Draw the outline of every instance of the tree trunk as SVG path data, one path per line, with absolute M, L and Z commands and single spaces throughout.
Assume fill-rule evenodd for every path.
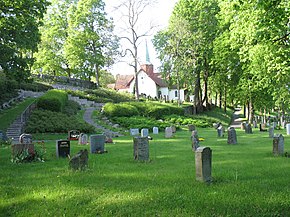
M 95 63 L 94 65 L 95 71 L 96 85 L 98 88 L 99 86 L 99 69 L 97 65 Z

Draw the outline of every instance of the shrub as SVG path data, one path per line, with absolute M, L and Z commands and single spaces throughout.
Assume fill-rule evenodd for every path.
M 65 104 L 64 110 L 63 112 L 68 115 L 75 115 L 77 114 L 80 109 L 81 111 L 81 107 L 77 102 L 70 100 L 69 99 L 66 105 Z
M 68 95 L 65 91 L 57 90 L 49 90 L 49 91 L 39 98 L 37 102 L 37 105 L 39 109 L 48 110 L 52 111 L 59 112 L 63 111 L 66 104 L 68 100 Z
M 78 130 L 81 132 L 85 133 L 89 133 L 94 132 L 94 127 L 86 123 L 79 120 L 74 116 L 69 116 L 65 114 L 51 111 L 38 110 L 34 110 L 31 115 L 30 118 L 25 127 L 25 132 L 30 133 L 66 133 L 70 130 Z
M 122 103 L 120 104 L 107 103 L 103 108 L 104 113 L 106 116 L 113 117 L 126 117 L 135 116 L 139 115 L 138 109 L 135 107 L 129 104 Z

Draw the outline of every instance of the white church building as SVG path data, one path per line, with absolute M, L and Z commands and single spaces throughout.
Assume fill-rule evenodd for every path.
M 164 79 L 163 80 L 160 73 L 155 73 L 153 65 L 147 61 L 146 64 L 141 65 L 140 69 L 137 74 L 138 80 L 139 95 L 144 95 L 142 96 L 149 97 L 159 99 L 165 99 L 170 101 L 173 100 L 178 100 L 178 89 L 174 86 L 170 88 Z M 135 79 L 134 75 L 120 75 L 120 74 L 116 76 L 116 81 L 114 89 L 120 92 L 126 92 L 134 94 L 135 88 Z M 185 93 L 184 89 L 180 89 L 180 98 L 181 102 L 185 101 Z

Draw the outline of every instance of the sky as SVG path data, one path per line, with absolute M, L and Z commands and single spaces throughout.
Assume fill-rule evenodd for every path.
M 144 37 L 141 42 L 138 48 L 140 62 L 145 64 L 146 58 L 146 40 L 147 42 L 150 59 L 150 61 L 154 66 L 154 71 L 158 73 L 158 67 L 160 66 L 160 62 L 158 59 L 152 43 L 153 36 L 159 31 L 166 28 L 168 24 L 170 16 L 176 3 L 179 0 L 157 0 L 155 4 L 151 6 L 147 7 L 146 11 L 144 11 L 140 20 L 140 23 L 145 26 L 144 30 L 146 31 L 146 25 L 148 26 L 151 21 L 155 27 L 150 37 Z M 104 0 L 106 7 L 106 11 L 109 17 L 113 17 L 116 31 L 114 32 L 118 35 L 125 35 L 121 33 L 120 27 L 124 27 L 124 24 L 120 20 L 121 12 L 114 10 L 114 6 L 119 5 L 117 4 L 121 2 L 118 0 Z M 124 62 L 119 62 L 112 67 L 109 71 L 114 75 L 119 74 L 134 74 L 134 69 Z M 124 41 L 121 40 L 121 45 L 126 46 Z M 124 58 L 120 60 L 126 61 L 130 61 L 128 59 Z M 141 28 L 139 32 L 143 33 Z

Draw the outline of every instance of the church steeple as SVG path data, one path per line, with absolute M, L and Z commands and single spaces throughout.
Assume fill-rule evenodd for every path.
M 151 64 L 150 59 L 148 47 L 147 43 L 147 39 L 146 42 L 146 64 Z

